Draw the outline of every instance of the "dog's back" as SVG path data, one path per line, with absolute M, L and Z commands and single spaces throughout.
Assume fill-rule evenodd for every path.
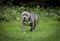
M 31 13 L 31 15 L 36 23 L 38 22 L 38 18 L 37 14 L 33 13 Z

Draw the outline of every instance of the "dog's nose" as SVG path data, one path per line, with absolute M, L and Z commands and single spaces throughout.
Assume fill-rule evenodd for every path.
M 24 17 L 23 20 L 24 21 L 27 19 Z
M 25 20 L 25 17 L 24 18 Z

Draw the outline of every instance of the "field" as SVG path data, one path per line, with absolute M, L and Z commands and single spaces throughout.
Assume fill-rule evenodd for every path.
M 0 41 L 60 41 L 60 7 L 56 7 L 55 6 L 54 7 L 51 5 L 51 6 L 45 7 L 41 5 L 41 6 L 38 5 L 36 7 L 34 6 L 34 7 L 28 7 L 28 6 L 25 6 L 25 3 L 23 4 L 22 2 L 21 5 L 23 5 L 23 6 L 16 6 L 12 4 L 12 2 L 15 4 L 15 2 L 16 0 L 9 0 L 9 1 L 7 1 L 7 3 L 5 1 L 6 5 L 3 5 L 4 2 L 3 2 L 2 1 L 0 2 L 2 4 L 2 6 L 0 5 Z M 26 26 L 24 27 L 25 28 L 25 31 L 26 33 L 24 34 L 22 33 L 22 29 L 21 29 L 21 14 L 23 11 L 26 11 L 37 14 L 39 18 L 39 23 L 37 24 L 35 32 L 30 32 L 30 27 L 29 26 Z M 42 1 L 43 5 L 44 5 L 45 2 L 44 3 Z M 16 3 L 19 3 L 20 4 L 20 2 L 16 2 Z M 54 1 L 54 3 L 57 3 Z M 35 5 L 34 3 L 33 5 Z M 6 0 L 3 0 L 6 1 Z M 52 4 L 53 2 L 51 3 Z M 22 1 L 24 1 L 22 0 Z M 51 2 L 49 1 L 49 2 Z M 21 1 L 21 0 L 20 0 Z M 47 1 L 48 2 L 48 1 Z M 2 3 L 1 2 L 2 2 Z M 16 4 L 17 5 L 17 4 Z M 28 5 L 28 4 L 27 4 Z M 32 4 L 31 4 L 32 5 Z
M 0 22 L 0 41 L 60 41 L 60 21 L 55 21 L 51 19 L 47 18 L 43 19 L 41 19 L 37 25 L 36 28 L 35 32 L 30 32 L 29 29 L 30 31 L 30 27 L 29 26 L 25 26 L 26 33 L 24 34 L 22 34 L 21 27 L 21 21 L 19 22 L 20 21 L 16 22 Z

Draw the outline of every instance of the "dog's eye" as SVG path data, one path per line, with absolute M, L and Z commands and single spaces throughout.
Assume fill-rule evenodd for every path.
M 29 16 L 26 14 L 22 15 L 25 16 Z

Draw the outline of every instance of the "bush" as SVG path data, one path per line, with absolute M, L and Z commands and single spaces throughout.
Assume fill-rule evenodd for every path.
M 41 19 L 43 17 L 49 17 L 55 20 L 60 20 L 60 17 L 57 15 L 60 10 L 60 9 L 49 9 L 49 11 L 47 10 L 43 7 L 38 6 L 36 7 L 31 7 L 33 8 L 21 6 L 19 7 L 17 6 L 13 7 L 15 6 L 9 7 L 11 6 L 4 6 L 6 7 L 1 7 L 0 10 L 0 21 L 1 19 L 11 21 L 16 21 L 20 20 L 21 14 L 21 12 L 26 10 L 27 11 L 36 13 L 39 17 Z

